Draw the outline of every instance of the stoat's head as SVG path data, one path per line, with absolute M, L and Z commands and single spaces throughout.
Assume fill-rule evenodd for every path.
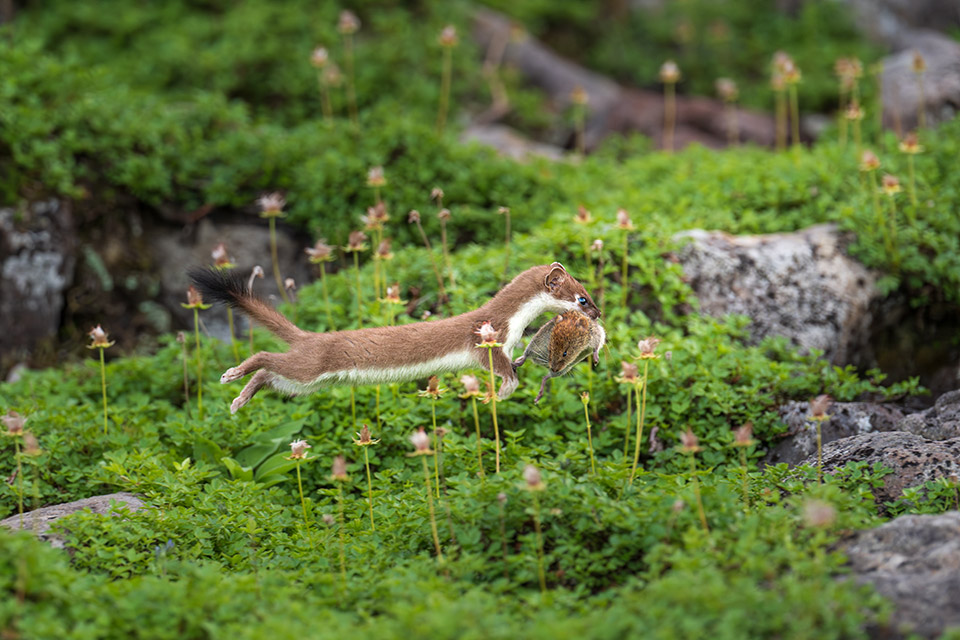
M 579 282 L 568 274 L 562 264 L 554 261 L 549 267 L 543 281 L 543 286 L 547 294 L 556 301 L 556 311 L 563 311 L 577 309 L 593 319 L 598 319 L 601 314 L 600 310 L 596 305 L 587 291 Z

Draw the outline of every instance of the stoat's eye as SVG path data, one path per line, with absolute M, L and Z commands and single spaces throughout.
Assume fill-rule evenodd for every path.
M 581 305 L 585 306 L 587 304 L 587 300 L 585 296 L 581 296 L 577 298 L 577 302 Z
M 562 355 L 563 358 L 567 357 L 567 351 L 564 351 Z

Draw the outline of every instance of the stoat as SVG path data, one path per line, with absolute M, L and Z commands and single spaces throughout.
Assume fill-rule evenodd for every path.
M 192 269 L 189 276 L 206 298 L 238 308 L 290 345 L 289 351 L 282 353 L 258 352 L 221 375 L 221 383 L 229 383 L 254 374 L 231 404 L 231 413 L 236 413 L 265 385 L 291 395 L 307 394 L 327 386 L 376 384 L 407 381 L 445 372 L 489 367 L 487 351 L 474 346 L 480 341 L 476 332 L 483 323 L 490 321 L 503 348 L 493 348 L 493 370 L 502 380 L 498 396 L 505 399 L 516 389 L 518 382 L 511 355 L 527 327 L 542 313 L 579 310 L 595 320 L 601 313 L 582 285 L 567 273 L 559 262 L 528 269 L 517 276 L 484 305 L 472 311 L 450 318 L 404 325 L 322 333 L 308 332 L 297 327 L 266 302 L 252 295 L 241 277 L 225 271 Z

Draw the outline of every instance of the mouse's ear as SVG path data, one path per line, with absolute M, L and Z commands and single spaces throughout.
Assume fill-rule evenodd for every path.
M 544 280 L 544 284 L 548 290 L 553 291 L 558 290 L 565 280 L 567 276 L 565 269 L 560 263 L 554 262 L 551 267 Z

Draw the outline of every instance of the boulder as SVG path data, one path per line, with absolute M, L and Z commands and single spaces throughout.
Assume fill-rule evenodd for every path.
M 501 155 L 522 161 L 532 156 L 546 158 L 552 160 L 561 160 L 565 152 L 559 147 L 530 140 L 509 127 L 497 124 L 483 124 L 475 123 L 468 126 L 461 135 L 461 140 L 465 142 L 476 142 L 492 147 L 498 151 Z
M 898 52 L 883 59 L 883 78 L 884 124 L 900 132 L 910 131 L 918 127 L 920 109 L 924 109 L 926 125 L 930 126 L 953 119 L 960 107 L 960 42 L 938 33 L 924 30 L 912 30 L 903 33 L 898 39 Z M 927 69 L 919 78 L 913 70 L 913 60 L 916 53 L 922 55 Z
M 952 627 L 960 627 L 960 512 L 955 511 L 937 515 L 912 515 L 902 516 L 877 528 L 858 532 L 838 545 L 846 553 L 853 577 L 858 583 L 869 584 L 894 604 L 892 618 L 884 627 L 871 629 L 871 637 L 905 637 L 912 634 L 927 638 L 940 637 L 943 632 Z
M 64 292 L 73 282 L 75 263 L 74 225 L 71 208 L 67 202 L 52 199 L 33 203 L 21 208 L 0 208 L 0 351 L 5 361 L 0 363 L 0 368 L 14 364 L 13 360 L 26 358 L 37 343 L 56 336 L 65 300 Z
M 903 431 L 919 435 L 930 440 L 946 440 L 960 438 L 960 390 L 954 390 L 940 396 L 933 407 L 921 412 L 909 415 L 896 425 L 897 430 Z
M 877 504 L 881 506 L 885 503 L 894 501 L 901 496 L 905 488 L 914 487 L 939 478 L 960 476 L 960 438 L 942 441 L 933 441 L 914 434 L 899 431 L 870 433 L 845 438 L 826 444 L 823 448 L 823 471 L 830 474 L 850 462 L 880 463 L 893 471 L 884 478 L 884 485 L 873 490 Z M 816 453 L 802 462 L 808 465 L 817 466 Z
M 847 239 L 833 224 L 821 224 L 792 233 L 746 236 L 734 236 L 721 232 L 694 230 L 678 234 L 677 238 L 691 240 L 679 254 L 684 271 L 699 300 L 702 311 L 713 316 L 740 314 L 751 318 L 750 330 L 754 344 L 768 336 L 783 335 L 802 348 L 822 350 L 833 363 L 847 363 L 866 338 L 871 320 L 870 307 L 881 295 L 875 284 L 875 276 L 862 265 L 845 254 L 844 249 Z
M 62 548 L 65 544 L 61 536 L 53 535 L 49 532 L 52 524 L 59 519 L 82 510 L 89 510 L 94 513 L 106 515 L 116 515 L 115 511 L 118 507 L 122 507 L 132 512 L 145 508 L 145 503 L 138 497 L 125 491 L 111 494 L 92 497 L 62 504 L 45 507 L 23 514 L 22 521 L 22 528 L 33 532 L 42 540 L 48 541 L 56 548 Z M 0 520 L 0 526 L 13 530 L 21 530 L 21 519 L 19 514 Z
M 829 412 L 831 418 L 823 423 L 821 430 L 822 443 L 826 444 L 844 438 L 874 432 L 895 430 L 905 416 L 899 408 L 887 405 L 863 402 L 854 402 L 842 403 L 838 402 L 831 405 Z M 767 464 L 787 463 L 792 466 L 816 454 L 816 425 L 808 420 L 809 412 L 809 402 L 789 402 L 778 408 L 780 419 L 788 426 L 787 436 L 770 449 L 763 461 Z

